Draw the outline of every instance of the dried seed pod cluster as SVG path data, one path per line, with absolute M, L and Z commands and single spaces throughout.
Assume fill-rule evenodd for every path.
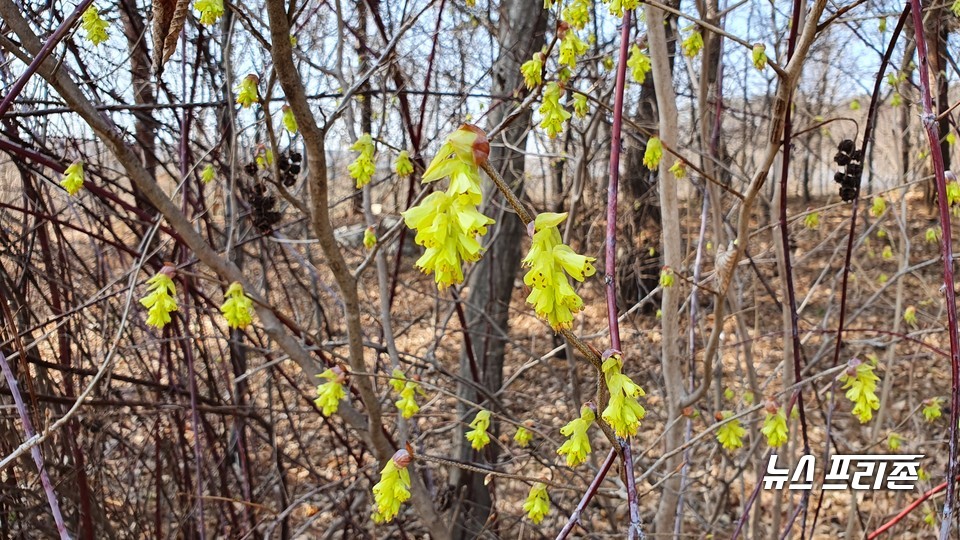
M 277 160 L 278 167 L 281 172 L 281 180 L 284 186 L 289 187 L 293 186 L 301 170 L 302 155 L 298 152 L 281 153 Z
M 241 193 L 251 206 L 251 216 L 255 227 L 262 233 L 269 233 L 281 219 L 281 213 L 275 209 L 277 197 L 268 193 L 267 181 L 272 177 L 273 168 L 269 166 L 273 160 L 271 155 L 264 153 L 244 166 L 244 172 L 252 178 L 252 182 L 249 187 L 241 183 L 240 187 Z M 302 169 L 302 154 L 295 151 L 288 151 L 279 154 L 275 161 L 280 173 L 280 182 L 288 188 L 294 185 Z
M 261 233 L 268 234 L 281 219 L 281 213 L 275 209 L 277 200 L 275 196 L 268 194 L 266 185 L 261 181 L 255 181 L 250 188 L 241 184 L 241 193 L 251 206 L 251 216 L 254 225 Z
M 845 139 L 838 144 L 838 151 L 833 160 L 845 170 L 835 172 L 834 179 L 840 186 L 839 195 L 843 201 L 849 202 L 858 197 L 863 167 L 862 161 L 863 159 L 862 151 L 856 148 L 853 140 Z

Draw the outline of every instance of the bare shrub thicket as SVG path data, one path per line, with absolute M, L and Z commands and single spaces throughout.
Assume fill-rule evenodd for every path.
M 367 0 L 357 2 L 114 0 L 46 3 L 0 0 L 0 423 L 0 538 L 606 538 L 952 537 L 956 439 L 960 372 L 949 238 L 960 204 L 960 185 L 949 170 L 954 143 L 955 15 L 944 3 L 718 2 Z M 419 182 L 444 143 L 463 123 L 480 126 L 468 169 L 483 190 L 479 211 L 490 218 L 479 260 L 462 263 L 463 278 L 444 288 L 415 267 L 426 243 L 401 214 L 447 188 L 448 181 Z M 771 452 L 789 465 L 812 453 L 820 475 L 831 454 L 924 454 L 916 489 L 905 491 L 764 490 L 761 483 Z M 532 219 L 565 212 L 557 232 L 574 252 L 596 259 L 596 272 L 571 283 L 584 304 L 569 325 L 547 323 L 528 303 Z M 625 434 L 606 414 L 624 380 L 610 358 L 642 389 L 643 423 Z M 387 521 L 372 488 L 397 464 L 411 475 L 398 514 Z M 178 310 L 158 326 L 141 303 L 154 276 L 171 276 Z M 575 465 L 558 453 L 583 410 L 592 452 Z M 237 326 L 221 309 L 237 282 L 252 301 L 253 324 Z M 372 148 L 370 183 L 358 188 L 356 159 Z M 318 385 L 341 383 L 343 399 L 318 400 Z M 70 195 L 68 176 L 82 163 L 84 186 Z M 414 174 L 397 174 L 399 152 L 410 155 Z M 539 516 L 534 497 L 545 486 L 550 512 Z M 784 440 L 769 435 L 778 414 L 786 420 Z M 96 39 L 97 16 L 107 23 L 105 40 Z M 419 409 L 406 415 L 401 399 L 414 399 Z M 557 134 L 547 124 L 568 111 Z

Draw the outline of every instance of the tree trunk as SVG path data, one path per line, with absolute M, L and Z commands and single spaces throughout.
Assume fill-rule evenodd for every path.
M 490 216 L 497 220 L 495 238 L 472 274 L 466 314 L 467 327 L 474 337 L 472 348 L 476 366 L 471 366 L 471 358 L 464 352 L 461 356 L 461 375 L 469 380 L 479 376 L 478 384 L 494 393 L 501 387 L 504 350 L 508 325 L 508 310 L 521 257 L 521 244 L 525 229 L 519 219 L 510 213 L 501 212 Z M 501 3 L 498 40 L 501 52 L 493 68 L 492 95 L 511 95 L 523 85 L 519 67 L 543 46 L 546 23 L 546 13 L 540 0 L 520 0 Z M 454 471 L 451 478 L 457 491 L 454 497 L 461 506 L 453 511 L 459 517 L 452 534 L 455 539 L 476 538 L 487 525 L 491 510 L 491 490 L 495 484 L 484 485 L 484 475 L 463 471 Z M 524 149 L 530 125 L 529 111 L 516 118 L 498 139 L 508 144 L 491 141 L 490 161 L 519 196 L 523 192 L 524 154 L 510 148 Z M 511 109 L 510 103 L 501 103 L 490 112 L 487 126 L 496 126 Z M 461 385 L 460 396 L 489 408 L 494 407 L 469 386 Z M 480 457 L 464 441 L 464 428 L 458 438 L 461 445 L 460 460 L 477 461 Z M 506 204 L 489 204 L 496 191 L 489 184 L 486 190 L 487 214 L 496 208 L 504 208 Z M 489 445 L 483 453 L 488 462 L 496 461 L 496 445 Z M 477 412 L 461 408 L 461 415 L 469 419 Z M 498 430 L 495 420 L 490 431 L 495 434 Z
M 681 366 L 679 322 L 680 286 L 664 287 L 661 304 L 662 322 L 661 362 L 666 399 L 667 424 L 673 426 L 664 433 L 664 451 L 668 452 L 681 446 L 683 437 L 682 423 L 674 422 L 681 415 L 680 401 L 683 397 L 683 379 Z M 645 9 L 649 29 L 648 36 L 652 66 L 652 75 L 655 83 L 659 122 L 659 135 L 665 146 L 677 149 L 678 117 L 676 98 L 673 88 L 667 37 L 664 23 L 665 14 L 661 9 L 646 4 Z M 682 253 L 677 183 L 668 169 L 673 164 L 669 157 L 661 160 L 658 173 L 658 188 L 662 218 L 662 230 L 661 239 L 664 264 L 678 270 L 682 263 Z M 678 475 L 673 475 L 663 481 L 661 494 L 654 524 L 655 533 L 664 537 L 670 536 L 674 532 L 681 479 Z M 670 471 L 678 469 L 682 458 L 678 453 L 664 464 L 665 470 Z

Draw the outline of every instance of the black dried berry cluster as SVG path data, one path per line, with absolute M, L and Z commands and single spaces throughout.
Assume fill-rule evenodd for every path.
M 261 233 L 266 234 L 272 231 L 274 227 L 281 219 L 281 214 L 275 208 L 277 201 L 276 196 L 268 194 L 267 187 L 263 182 L 255 181 L 250 188 L 240 184 L 241 193 L 251 206 L 251 216 L 254 225 Z
M 833 160 L 844 169 L 835 173 L 834 180 L 840 185 L 839 194 L 843 201 L 849 202 L 855 199 L 859 193 L 863 167 L 862 161 L 863 157 L 861 150 L 856 149 L 854 141 L 849 139 L 843 139 L 838 146 L 838 151 Z
M 290 187 L 295 184 L 297 176 L 301 171 L 302 154 L 295 152 L 289 152 L 287 153 L 281 153 L 277 159 L 277 164 L 282 176 L 281 180 L 284 186 Z
M 277 200 L 276 196 L 268 194 L 266 179 L 272 174 L 272 168 L 261 172 L 255 161 L 251 161 L 244 166 L 244 171 L 253 179 L 250 187 L 240 182 L 240 189 L 241 193 L 250 205 L 252 210 L 251 215 L 254 225 L 260 232 L 266 234 L 272 231 L 274 227 L 281 219 L 281 213 L 275 209 Z M 291 151 L 280 154 L 277 158 L 277 166 L 281 173 L 281 180 L 284 186 L 289 187 L 296 183 L 297 176 L 301 171 L 302 155 L 298 152 Z

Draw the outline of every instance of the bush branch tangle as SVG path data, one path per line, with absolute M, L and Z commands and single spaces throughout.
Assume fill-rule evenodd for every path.
M 960 214 L 960 183 L 949 170 L 958 137 L 947 90 L 958 72 L 946 48 L 960 5 L 856 1 L 829 9 L 826 0 L 739 3 L 618 0 L 415 0 L 396 2 L 79 0 L 69 6 L 0 0 L 0 88 L 0 334 L 0 401 L 11 413 L 0 417 L 0 535 L 92 538 L 403 537 L 445 540 L 525 537 L 797 537 L 955 534 L 960 371 L 950 221 Z M 792 465 L 800 452 L 830 459 L 835 454 L 924 453 L 915 498 L 888 492 L 779 492 L 763 488 L 768 458 Z M 925 223 L 919 192 L 940 224 Z M 869 213 L 859 213 L 860 187 L 869 192 Z
M 956 478 L 958 470 L 958 423 L 960 419 L 960 343 L 958 339 L 958 325 L 955 286 L 951 222 L 943 157 L 940 145 L 939 125 L 933 110 L 930 83 L 929 62 L 924 34 L 923 8 L 918 0 L 910 0 L 915 33 L 922 107 L 921 121 L 927 136 L 936 184 L 937 203 L 942 234 L 940 244 L 943 269 L 943 291 L 947 315 L 947 328 L 949 336 L 951 375 L 951 408 L 949 432 L 946 500 L 943 507 L 939 536 L 940 540 L 948 540 L 953 524 L 953 515 L 956 502 Z

